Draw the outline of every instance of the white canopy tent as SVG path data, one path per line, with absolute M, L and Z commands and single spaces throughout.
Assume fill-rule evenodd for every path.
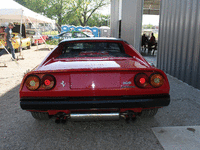
M 27 8 L 12 0 L 0 0 L 1 5 L 0 6 L 0 23 L 16 22 L 20 22 L 21 24 L 20 29 L 20 36 L 21 34 L 22 36 L 22 23 L 32 23 L 32 25 L 40 23 L 48 23 L 52 25 L 52 28 L 55 28 L 55 20 L 52 20 L 44 16 L 34 12 L 31 10 Z M 22 49 L 20 45 L 20 47 L 20 54 L 21 56 L 21 51 Z M 41 35 L 40 35 L 43 40 L 45 43 L 46 44 L 45 40 L 43 39 Z M 37 28 L 37 26 L 34 26 L 34 28 Z M 21 36 L 20 39 L 21 41 Z M 49 49 L 50 51 L 50 48 Z
M 48 23 L 55 24 L 55 20 L 50 19 L 44 16 L 34 12 L 31 10 L 27 8 L 12 0 L 0 0 L 1 5 L 0 6 L 0 23 L 11 22 L 17 22 L 30 23 Z M 29 20 L 30 18 L 31 22 Z

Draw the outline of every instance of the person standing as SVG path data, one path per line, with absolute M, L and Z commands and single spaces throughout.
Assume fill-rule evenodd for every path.
M 7 50 L 9 46 L 10 50 L 11 48 L 12 58 L 15 59 L 15 49 L 13 48 L 12 41 L 15 43 L 15 40 L 13 40 L 11 34 L 12 36 L 12 30 L 14 26 L 14 24 L 13 23 L 9 23 L 7 28 L 5 30 L 4 39 L 5 43 L 5 47 Z
M 145 34 L 143 34 L 141 43 L 142 49 L 143 51 L 143 47 L 145 52 L 147 47 L 148 41 L 148 39 Z
M 157 45 L 155 37 L 153 33 L 152 32 L 151 37 L 148 44 L 148 51 L 151 51 L 152 50 L 152 46 L 154 46 L 155 44 L 155 48 L 153 49 L 157 49 Z

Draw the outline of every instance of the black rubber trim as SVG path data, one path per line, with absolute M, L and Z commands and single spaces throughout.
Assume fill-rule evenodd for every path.
M 141 96 L 136 98 L 126 97 L 96 97 L 72 98 L 40 98 L 24 98 L 19 100 L 21 100 L 20 105 L 22 109 L 27 110 L 55 110 L 76 109 L 82 109 L 103 108 L 140 108 L 159 107 L 168 106 L 170 102 L 170 96 L 168 95 L 161 95 L 159 96 Z

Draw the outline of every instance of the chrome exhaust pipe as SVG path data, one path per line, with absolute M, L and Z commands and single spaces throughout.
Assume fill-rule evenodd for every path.
M 73 120 L 77 121 L 81 120 L 80 121 L 97 120 L 119 120 L 120 118 L 120 114 L 118 113 L 99 113 L 83 114 L 72 114 L 74 113 L 70 114 L 69 118 Z

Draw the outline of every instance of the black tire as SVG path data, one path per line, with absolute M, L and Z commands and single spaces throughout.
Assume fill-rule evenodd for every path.
M 156 115 L 158 111 L 158 108 L 153 108 L 155 109 L 149 109 L 143 110 L 139 116 L 142 117 L 152 117 Z
M 46 120 L 50 119 L 50 117 L 48 113 L 44 112 L 31 112 L 32 116 L 36 119 L 41 120 Z
M 28 47 L 27 45 L 27 49 L 31 49 L 31 43 Z

